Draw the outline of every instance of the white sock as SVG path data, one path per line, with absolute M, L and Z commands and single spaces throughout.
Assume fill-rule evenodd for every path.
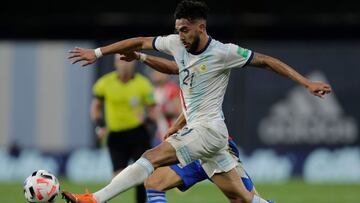
M 114 177 L 110 183 L 106 186 L 93 194 L 98 203 L 102 203 L 107 201 L 111 199 L 120 193 L 124 192 L 132 187 L 143 183 L 148 176 L 152 173 L 154 169 L 151 163 L 145 158 L 141 157 L 141 158 L 131 165 L 127 167 Z
M 251 203 L 267 203 L 269 202 L 256 195 L 254 195 Z

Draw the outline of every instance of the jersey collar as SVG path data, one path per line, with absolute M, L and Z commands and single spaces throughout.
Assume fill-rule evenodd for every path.
M 199 51 L 190 53 L 190 54 L 194 55 L 198 55 L 203 53 L 208 47 L 210 44 L 212 40 L 211 36 L 209 36 L 208 41 L 205 47 Z

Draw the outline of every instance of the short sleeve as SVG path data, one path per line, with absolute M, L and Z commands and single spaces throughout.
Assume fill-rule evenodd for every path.
M 93 95 L 99 98 L 104 98 L 105 96 L 105 89 L 106 85 L 105 78 L 100 78 L 100 79 L 96 81 L 96 82 L 93 86 L 92 92 L 93 90 Z
M 225 67 L 228 68 L 235 68 L 239 67 L 240 68 L 244 67 L 249 63 L 250 63 L 253 57 L 253 52 L 250 50 L 239 46 L 234 44 L 228 44 L 228 50 L 225 61 Z
M 161 36 L 155 37 L 152 44 L 153 45 L 153 49 L 171 55 L 173 54 L 174 50 L 180 42 L 179 37 L 179 36 L 175 34 L 171 34 L 173 35 Z

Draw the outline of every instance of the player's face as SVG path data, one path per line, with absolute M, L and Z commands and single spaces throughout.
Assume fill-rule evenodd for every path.
M 201 22 L 196 21 L 192 22 L 191 23 L 188 19 L 182 18 L 181 19 L 177 19 L 175 23 L 175 29 L 179 36 L 185 48 L 188 52 L 195 52 L 198 50 L 200 41 L 200 35 L 203 31 L 203 26 L 201 26 Z

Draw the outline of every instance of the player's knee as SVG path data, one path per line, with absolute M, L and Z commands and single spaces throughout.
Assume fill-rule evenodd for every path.
M 154 168 L 158 167 L 156 165 L 156 158 L 155 154 L 154 154 L 152 149 L 148 149 L 150 150 L 146 150 L 143 154 L 142 157 L 148 160 L 153 166 Z
M 146 159 L 151 163 L 154 168 L 155 169 L 161 166 L 168 165 L 175 163 L 176 163 L 177 159 L 175 154 L 175 156 L 171 156 L 171 153 L 167 153 L 167 151 L 163 151 L 160 149 L 155 148 L 147 150 L 143 153 L 142 157 Z
M 151 190 L 164 191 L 165 189 L 164 184 L 163 186 L 163 181 L 161 179 L 157 178 L 153 178 L 149 177 L 146 181 L 145 179 L 144 185 L 147 190 Z

